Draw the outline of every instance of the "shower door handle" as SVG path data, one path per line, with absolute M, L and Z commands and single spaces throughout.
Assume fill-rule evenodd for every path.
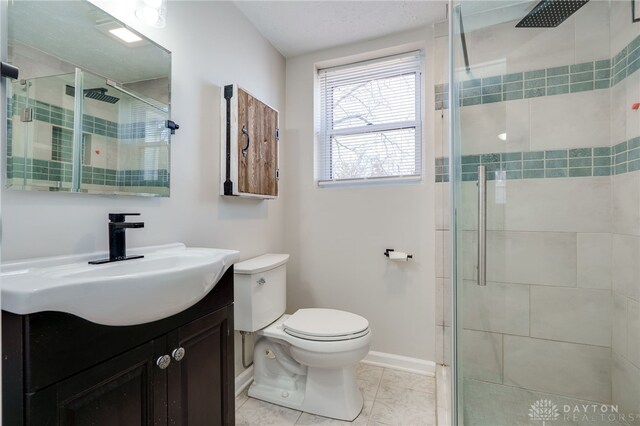
M 477 285 L 482 286 L 486 286 L 486 213 L 487 209 L 486 202 L 486 166 L 478 166 L 478 228 L 477 267 Z

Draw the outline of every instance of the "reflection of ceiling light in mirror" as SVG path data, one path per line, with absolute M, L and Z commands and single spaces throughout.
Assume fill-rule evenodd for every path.
M 141 35 L 127 28 L 121 23 L 112 19 L 109 19 L 97 22 L 95 26 L 96 29 L 107 36 L 117 41 L 128 48 L 135 48 L 148 45 L 148 41 Z
M 138 19 L 149 26 L 157 28 L 163 28 L 166 24 L 166 14 L 167 0 L 137 0 L 135 14 Z
M 142 41 L 142 38 L 132 32 L 124 27 L 112 29 L 109 32 L 124 41 L 128 43 L 132 43 Z
M 506 141 L 507 139 L 507 134 L 505 133 L 501 133 L 496 137 L 499 139 L 503 141 Z

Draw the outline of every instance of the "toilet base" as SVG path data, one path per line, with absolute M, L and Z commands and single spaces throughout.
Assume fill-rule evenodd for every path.
M 249 396 L 261 400 L 312 414 L 348 421 L 352 421 L 360 414 L 364 402 L 362 394 L 357 384 L 354 366 L 346 368 L 332 369 L 308 368 L 307 376 L 299 376 L 289 383 L 279 383 L 278 379 L 272 380 L 264 380 L 265 378 L 255 378 L 248 391 Z
M 256 343 L 254 349 L 254 380 L 247 393 L 251 397 L 304 412 L 342 420 L 351 421 L 357 417 L 363 408 L 363 396 L 357 385 L 356 372 L 356 365 L 352 365 L 329 368 L 303 366 L 291 357 L 290 346 L 284 342 L 261 338 Z

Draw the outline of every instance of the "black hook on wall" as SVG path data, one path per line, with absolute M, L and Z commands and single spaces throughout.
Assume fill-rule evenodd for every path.
M 18 79 L 19 75 L 19 68 L 13 65 L 4 62 L 0 62 L 0 73 L 2 77 L 6 77 L 12 79 Z
M 180 127 L 178 124 L 171 120 L 167 120 L 165 126 L 170 129 L 170 133 L 173 135 Z

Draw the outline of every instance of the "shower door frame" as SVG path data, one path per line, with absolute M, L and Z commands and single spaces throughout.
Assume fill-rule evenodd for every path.
M 457 222 L 456 198 L 460 191 L 456 190 L 455 182 L 460 182 L 452 178 L 456 170 L 456 145 L 454 141 L 456 135 L 455 129 L 457 109 L 453 107 L 458 100 L 457 91 L 452 89 L 455 79 L 454 56 L 455 15 L 460 13 L 460 6 L 454 7 L 454 0 L 448 0 L 447 16 L 448 20 L 448 41 L 447 45 L 448 59 L 448 83 L 449 87 L 448 94 L 448 142 L 449 158 L 448 162 L 449 174 L 449 203 L 450 225 L 449 229 L 450 241 L 450 252 L 451 260 L 450 264 L 451 300 L 451 320 L 450 353 L 451 360 L 450 377 L 450 400 L 452 426 L 458 426 L 459 399 L 458 394 L 458 372 L 457 329 L 458 325 L 457 280 L 457 237 L 458 233 Z

